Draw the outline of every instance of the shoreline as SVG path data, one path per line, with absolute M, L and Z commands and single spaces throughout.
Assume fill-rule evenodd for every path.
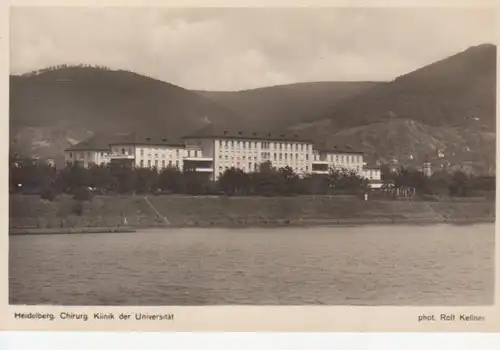
M 445 224 L 450 225 L 469 225 L 491 223 L 495 224 L 495 218 L 442 219 L 427 218 L 425 219 L 380 219 L 376 220 L 370 219 L 365 220 L 355 219 L 306 220 L 291 222 L 284 220 L 262 223 L 205 223 L 201 222 L 181 225 L 147 226 L 101 227 L 84 227 L 62 228 L 36 228 L 32 227 L 18 228 L 9 228 L 9 236 L 51 235 L 66 234 L 96 234 L 119 233 L 135 233 L 140 230 L 163 229 L 167 231 L 170 229 L 184 229 L 188 228 L 211 229 L 224 229 L 275 228 L 303 228 L 326 227 L 350 227 L 373 226 L 406 225 L 420 226 Z

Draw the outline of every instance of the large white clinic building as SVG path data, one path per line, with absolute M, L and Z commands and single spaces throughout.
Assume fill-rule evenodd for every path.
M 73 146 L 65 150 L 66 163 L 79 163 L 87 167 L 93 164 L 108 164 L 114 161 L 127 162 L 134 167 L 162 169 L 171 166 L 182 170 L 187 167 L 196 171 L 205 173 L 215 180 L 229 168 L 237 168 L 247 172 L 257 171 L 262 163 L 269 162 L 276 168 L 290 166 L 298 175 L 315 174 L 327 174 L 330 168 L 353 171 L 365 178 L 365 165 L 362 152 L 357 152 L 348 146 L 318 147 L 315 150 L 313 141 L 303 137 L 296 133 L 254 132 L 247 132 L 240 130 L 216 129 L 212 124 L 179 140 L 164 137 L 141 137 L 136 134 L 119 135 L 111 138 L 94 137 Z M 372 175 L 375 169 L 370 169 Z

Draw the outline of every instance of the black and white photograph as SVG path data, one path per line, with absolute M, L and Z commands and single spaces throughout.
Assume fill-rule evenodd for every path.
M 288 306 L 493 306 L 495 297 L 496 93 L 496 12 L 486 8 L 390 7 L 20 7 L 9 8 L 9 156 L 8 305 L 111 306 Z

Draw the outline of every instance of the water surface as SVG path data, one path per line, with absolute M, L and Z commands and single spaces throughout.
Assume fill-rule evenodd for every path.
M 429 226 L 384 226 L 252 229 L 198 229 L 146 230 L 134 233 L 17 236 L 10 237 L 9 267 L 9 299 L 11 304 L 118 305 L 202 305 L 225 304 L 297 305 L 312 304 L 345 305 L 488 305 L 493 303 L 494 289 L 494 224 L 482 224 L 467 226 L 435 225 Z

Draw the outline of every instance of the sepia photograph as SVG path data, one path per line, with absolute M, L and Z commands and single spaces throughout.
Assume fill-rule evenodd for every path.
M 495 302 L 496 88 L 496 12 L 485 8 L 369 7 L 21 7 L 9 8 L 9 152 L 8 305 L 47 306 L 272 306 L 492 306 Z

